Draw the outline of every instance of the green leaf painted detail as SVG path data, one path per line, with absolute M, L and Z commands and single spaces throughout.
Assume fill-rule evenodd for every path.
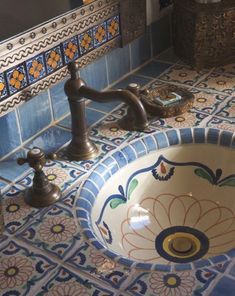
M 118 198 L 114 198 L 110 203 L 110 207 L 113 209 L 117 208 L 119 205 L 124 204 L 127 202 L 123 200 Z
M 200 168 L 199 168 L 194 171 L 196 175 L 207 180 L 208 181 L 212 184 L 213 184 L 213 180 L 211 176 L 204 170 Z
M 219 185 L 220 187 L 224 186 L 228 186 L 235 187 L 235 178 L 232 178 L 228 179 Z
M 131 195 L 135 189 L 137 187 L 138 183 L 137 179 L 133 179 L 130 184 L 129 187 L 127 197 L 128 201 L 129 200 Z

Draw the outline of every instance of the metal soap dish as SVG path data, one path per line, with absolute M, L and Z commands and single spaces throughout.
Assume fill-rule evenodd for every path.
M 140 98 L 147 112 L 151 115 L 158 116 L 162 118 L 165 118 L 177 116 L 186 112 L 193 106 L 194 96 L 192 93 L 187 90 L 187 89 L 172 85 L 160 85 L 150 89 L 145 89 L 140 91 Z M 174 93 L 181 97 L 181 99 L 177 101 L 171 103 L 167 105 L 161 105 L 157 102 L 156 98 L 160 98 L 162 102 L 172 100 L 172 93 Z

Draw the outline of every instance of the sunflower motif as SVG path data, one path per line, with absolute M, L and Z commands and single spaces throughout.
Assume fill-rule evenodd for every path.
M 113 261 L 103 256 L 99 251 L 95 251 L 93 248 L 90 253 L 91 262 L 94 264 L 99 272 L 103 272 L 107 271 L 114 270 L 116 266 L 116 263 Z
M 17 70 L 14 70 L 11 76 L 10 81 L 10 85 L 16 89 L 20 89 L 22 85 L 23 79 L 24 81 L 25 76 L 24 74 Z
M 46 296 L 91 296 L 91 295 L 88 291 L 88 289 L 77 282 L 73 281 L 69 281 L 69 282 L 57 284 L 52 287 L 45 295 Z
M 215 89 L 222 92 L 225 90 L 229 90 L 234 88 L 234 82 L 233 77 L 227 77 L 223 75 L 213 75 L 215 76 L 210 76 L 205 82 L 203 81 L 200 85 L 199 83 L 198 87 L 204 86 Z
M 6 224 L 13 221 L 18 221 L 23 218 L 27 216 L 32 210 L 32 208 L 24 202 L 23 196 L 17 197 L 16 197 L 5 199 L 3 201 L 3 205 L 4 219 Z
M 203 108 L 207 107 L 211 108 L 216 102 L 215 95 L 198 93 L 199 94 L 194 94 L 195 98 L 194 103 L 194 107 L 196 108 L 200 108 L 204 107 Z
M 172 127 L 177 128 L 190 127 L 195 125 L 196 121 L 195 115 L 192 113 L 186 113 L 184 114 L 176 117 L 170 118 L 166 118 L 165 121 L 167 125 Z
M 25 283 L 26 283 L 32 274 L 34 270 L 34 268 L 32 262 L 27 258 L 20 256 L 12 256 L 10 257 L 1 259 L 0 262 L 0 287 L 1 289 L 12 288 L 23 285 Z
M 117 123 L 108 123 L 99 127 L 99 131 L 103 136 L 108 137 L 120 137 L 125 135 L 126 133 L 126 131 L 121 128 Z
M 116 32 L 117 32 L 119 27 L 117 22 L 114 20 L 112 20 L 110 24 L 108 29 L 109 33 L 113 36 L 115 36 Z
M 196 71 L 192 70 L 182 67 L 174 67 L 170 72 L 165 75 L 163 75 L 163 77 L 166 76 L 166 78 L 174 81 L 178 81 L 182 83 L 182 82 L 187 81 L 195 81 L 196 77 L 197 79 L 198 73 Z
M 41 72 L 43 68 L 42 62 L 41 64 L 39 61 L 35 60 L 32 62 L 32 65 L 29 70 L 29 74 L 35 78 L 33 79 L 38 79 L 40 76 Z
M 153 295 L 169 296 L 167 295 L 176 296 L 187 296 L 192 294 L 193 288 L 195 284 L 195 279 L 189 272 L 175 273 L 164 274 L 164 273 L 153 272 L 149 280 L 150 286 L 150 290 L 155 294 Z
M 52 50 L 49 55 L 49 58 L 47 59 L 47 63 L 52 69 L 56 69 L 58 67 L 58 63 L 61 59 L 60 53 L 59 55 L 55 50 Z
M 163 230 L 176 226 L 190 227 L 205 234 L 209 241 L 209 248 L 205 257 L 208 257 L 220 254 L 234 248 L 235 238 L 235 226 L 234 228 L 235 215 L 232 210 L 217 203 L 211 200 L 199 200 L 191 195 L 187 195 L 160 194 L 156 198 L 150 197 L 143 199 L 141 203 L 137 205 L 130 206 L 127 213 L 127 218 L 121 224 L 122 238 L 121 243 L 129 258 L 139 261 L 154 263 L 170 263 L 157 252 L 156 243 L 156 239 Z
M 58 216 L 50 218 L 49 218 L 44 221 L 41 225 L 39 231 L 39 235 L 42 240 L 46 242 L 55 242 L 57 243 L 71 239 L 76 232 L 76 225 L 73 218 L 64 217 Z
M 59 186 L 65 183 L 69 178 L 68 174 L 63 170 L 59 168 L 45 168 L 45 170 L 44 171 L 48 179 L 48 180 L 52 182 L 58 186 Z
M 77 50 L 77 46 L 71 42 L 69 42 L 65 51 L 65 55 L 71 60 L 73 59 Z

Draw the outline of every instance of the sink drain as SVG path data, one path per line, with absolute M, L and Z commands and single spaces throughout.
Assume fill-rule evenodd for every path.
M 156 249 L 159 254 L 164 258 L 168 260 L 173 262 L 182 263 L 191 262 L 200 258 L 204 256 L 207 252 L 209 248 L 209 241 L 205 234 L 196 229 L 188 227 L 180 226 L 174 226 L 176 227 L 171 227 L 162 231 L 157 237 L 155 243 Z

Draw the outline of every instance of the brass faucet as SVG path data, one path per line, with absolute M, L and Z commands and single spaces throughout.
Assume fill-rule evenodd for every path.
M 144 130 L 148 125 L 146 112 L 142 104 L 137 95 L 137 89 L 129 90 L 112 90 L 100 92 L 86 86 L 85 82 L 79 77 L 79 65 L 75 62 L 73 62 L 68 65 L 68 69 L 72 77 L 65 83 L 64 89 L 69 101 L 72 123 L 72 139 L 67 148 L 67 155 L 70 160 L 85 160 L 93 158 L 97 155 L 98 150 L 94 143 L 89 138 L 85 115 L 85 103 L 86 99 L 102 103 L 105 103 L 113 101 L 121 101 L 129 105 L 128 114 L 121 120 L 120 125 L 123 128 L 129 130 Z

